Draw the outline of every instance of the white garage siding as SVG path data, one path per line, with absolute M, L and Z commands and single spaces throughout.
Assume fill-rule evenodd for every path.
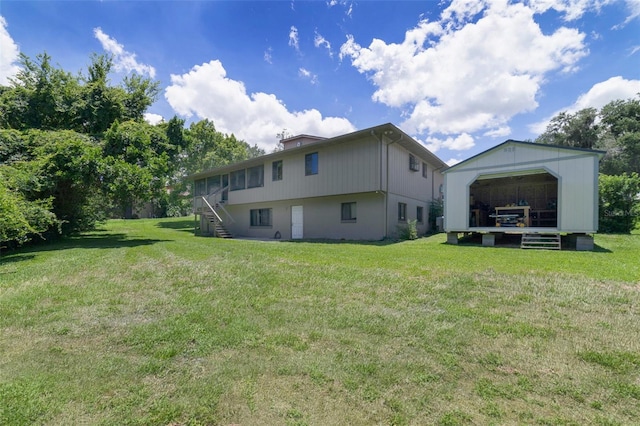
M 578 233 L 595 233 L 598 228 L 598 164 L 603 152 L 545 145 L 510 140 L 450 168 L 444 172 L 445 190 L 445 232 L 468 232 L 473 229 L 470 225 L 470 186 L 478 179 L 513 177 L 522 177 L 524 183 L 529 176 L 547 173 L 557 178 L 557 232 Z M 514 199 L 513 203 L 520 201 Z

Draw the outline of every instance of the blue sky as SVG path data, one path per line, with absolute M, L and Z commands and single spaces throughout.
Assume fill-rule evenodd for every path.
M 16 73 L 18 51 L 32 57 L 46 51 L 58 65 L 73 73 L 86 70 L 91 52 L 114 54 L 116 71 L 112 76 L 113 84 L 132 71 L 151 77 L 161 82 L 162 92 L 148 113 L 149 122 L 178 115 L 189 122 L 209 118 L 219 130 L 271 151 L 276 146 L 278 133 L 332 136 L 392 121 L 451 165 L 509 139 L 534 139 L 545 127 L 549 119 L 562 110 L 572 112 L 591 106 L 598 108 L 615 99 L 628 99 L 640 93 L 640 0 L 416 1 L 141 1 L 20 1 L 0 1 L 0 85 Z

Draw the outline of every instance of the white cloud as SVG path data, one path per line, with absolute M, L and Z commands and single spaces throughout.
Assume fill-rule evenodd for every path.
M 164 120 L 163 116 L 158 114 L 152 113 L 145 113 L 144 116 L 144 120 L 148 123 L 152 125 L 155 125 L 164 122 Z
M 548 10 L 552 9 L 563 14 L 563 19 L 566 21 L 574 21 L 580 18 L 588 11 L 592 9 L 599 10 L 602 6 L 611 2 L 611 0 L 530 0 L 529 3 L 530 7 L 538 13 L 543 13 Z
M 616 25 L 612 29 L 619 29 L 625 26 L 629 23 L 635 19 L 640 18 L 640 1 L 636 0 L 625 0 L 626 6 L 628 12 L 628 16 L 622 24 Z
M 359 72 L 368 76 L 376 89 L 372 97 L 375 101 L 403 110 L 406 119 L 401 125 L 409 134 L 454 135 L 481 131 L 490 135 L 506 135 L 509 120 L 517 114 L 535 110 L 538 105 L 536 97 L 549 74 L 555 72 L 569 73 L 576 70 L 579 60 L 589 53 L 585 45 L 585 34 L 576 29 L 562 26 L 549 33 L 544 33 L 535 19 L 536 14 L 553 8 L 562 12 L 567 19 L 580 15 L 586 6 L 580 1 L 533 0 L 525 4 L 500 1 L 454 0 L 442 13 L 438 21 L 421 20 L 415 28 L 406 31 L 403 43 L 389 43 L 374 38 L 367 47 L 362 46 L 350 35 L 340 49 L 340 59 L 350 58 L 352 64 Z
M 350 17 L 352 16 L 353 12 L 353 8 L 354 4 L 353 0 L 328 0 L 326 3 L 329 8 L 339 5 L 345 8 L 346 9 L 345 14 Z
M 508 126 L 503 126 L 503 127 L 492 129 L 484 133 L 483 136 L 496 137 L 503 137 L 507 136 L 511 134 L 511 128 Z
M 451 167 L 461 162 L 463 160 L 452 158 L 444 162 L 449 166 L 450 167 Z
M 289 36 L 289 43 L 288 41 L 289 46 L 293 47 L 296 51 L 300 52 L 298 31 L 296 27 L 295 26 L 291 26 Z
M 314 85 L 318 83 L 318 80 L 317 75 L 312 73 L 308 70 L 304 68 L 299 68 L 299 76 L 303 78 L 307 79 L 311 82 L 310 83 Z
M 10 35 L 7 29 L 8 26 L 3 16 L 0 16 L 0 85 L 9 85 L 9 79 L 15 76 L 20 69 L 17 63 L 19 56 L 19 48 Z
M 264 61 L 270 64 L 272 64 L 272 54 L 273 50 L 270 46 L 264 53 Z
M 555 112 L 550 116 L 539 122 L 528 125 L 529 129 L 532 133 L 539 134 L 543 133 L 548 125 L 551 119 L 563 111 L 572 114 L 580 110 L 587 108 L 594 108 L 599 109 L 612 101 L 621 99 L 624 100 L 634 98 L 640 91 L 640 80 L 627 80 L 620 76 L 614 76 L 605 81 L 595 84 L 585 93 L 580 95 L 573 104 Z
M 433 137 L 428 137 L 424 143 L 427 149 L 434 153 L 443 148 L 450 149 L 448 150 L 462 151 L 470 149 L 475 146 L 474 138 L 470 135 L 466 133 L 461 134 L 454 137 L 448 137 L 445 139 L 441 139 Z
M 94 35 L 100 42 L 104 50 L 113 55 L 114 61 L 114 66 L 116 71 L 122 71 L 129 72 L 134 71 L 139 74 L 144 75 L 148 75 L 152 78 L 155 78 L 156 72 L 154 66 L 139 63 L 136 58 L 136 54 L 126 51 L 123 45 L 119 44 L 116 40 L 105 33 L 99 27 L 94 29 Z
M 330 42 L 327 40 L 320 34 L 319 34 L 316 29 L 314 39 L 314 46 L 317 48 L 324 46 L 327 50 L 330 57 L 333 57 L 333 51 L 332 51 Z
M 274 95 L 261 92 L 248 94 L 243 82 L 229 79 L 221 62 L 216 59 L 201 65 L 195 66 L 187 73 L 180 75 L 171 75 L 171 85 L 166 88 L 165 97 L 174 110 L 179 114 L 188 117 L 195 116 L 201 119 L 207 118 L 213 121 L 219 131 L 233 134 L 252 145 L 256 144 L 267 151 L 271 151 L 277 143 L 275 135 L 283 129 L 288 129 L 294 134 L 308 134 L 329 137 L 354 131 L 355 127 L 346 118 L 334 117 L 325 117 L 316 109 L 300 111 L 289 111 L 282 101 Z

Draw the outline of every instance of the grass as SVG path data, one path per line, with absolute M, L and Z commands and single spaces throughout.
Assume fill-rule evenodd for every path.
M 101 230 L 73 239 L 3 255 L 0 259 L 0 424 L 95 424 L 222 425 L 465 424 L 631 424 L 640 416 L 640 236 L 596 235 L 596 252 L 537 251 L 444 244 L 444 235 L 397 243 L 261 242 L 193 237 L 191 219 L 111 221 Z

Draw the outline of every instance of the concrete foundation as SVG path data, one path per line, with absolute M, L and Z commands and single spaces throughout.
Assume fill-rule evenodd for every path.
M 494 234 L 483 234 L 482 237 L 482 245 L 485 246 L 491 246 L 491 247 L 495 246 L 495 239 L 496 235 Z
M 594 239 L 592 236 L 586 235 L 581 235 L 576 237 L 576 250 L 579 251 L 593 251 L 594 249 Z
M 457 245 L 459 240 L 458 239 L 458 233 L 447 233 L 447 244 L 452 244 Z

